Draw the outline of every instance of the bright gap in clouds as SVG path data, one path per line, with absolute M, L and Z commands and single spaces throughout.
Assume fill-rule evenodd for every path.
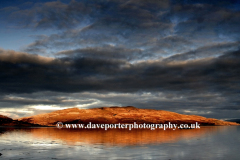
M 56 110 L 60 110 L 70 108 L 68 107 L 60 107 L 52 105 L 37 105 L 32 107 L 30 107 L 38 110 L 53 110 L 51 111 Z

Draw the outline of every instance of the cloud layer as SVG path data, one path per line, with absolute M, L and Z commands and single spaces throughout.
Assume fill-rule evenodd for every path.
M 185 1 L 165 0 L 161 1 L 127 0 L 116 0 L 111 1 L 103 0 L 96 1 L 88 0 L 76 1 L 44 1 L 32 2 L 5 7 L 0 9 L 1 16 L 0 20 L 12 27 L 35 30 L 37 35 L 30 35 L 34 40 L 22 47 L 21 51 L 16 51 L 0 49 L 0 96 L 2 108 L 6 110 L 12 103 L 12 109 L 18 106 L 28 108 L 32 106 L 43 105 L 66 107 L 75 106 L 94 107 L 104 105 L 136 105 L 136 107 L 160 109 L 159 108 L 186 113 L 202 114 L 206 116 L 225 117 L 224 112 L 231 113 L 240 113 L 239 107 L 240 103 L 238 99 L 240 91 L 240 45 L 239 38 L 240 14 L 238 3 L 234 1 Z M 57 97 L 51 94 L 61 95 L 63 99 Z M 44 94 L 49 95 L 44 98 Z

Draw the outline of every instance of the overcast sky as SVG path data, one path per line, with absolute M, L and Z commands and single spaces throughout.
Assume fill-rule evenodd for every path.
M 92 108 L 106 106 L 133 106 L 137 107 L 172 111 L 184 114 L 193 114 L 220 119 L 227 118 L 239 118 L 240 112 L 240 0 L 234 0 L 113 0 L 61 0 L 57 1 L 39 0 L 30 1 L 22 0 L 0 1 L 0 114 L 14 118 L 33 115 L 71 107 L 86 108 Z

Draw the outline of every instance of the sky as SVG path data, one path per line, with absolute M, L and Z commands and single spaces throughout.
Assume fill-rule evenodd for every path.
M 240 4 L 240 0 L 113 0 L 60 0 L 56 1 L 44 0 L 1 0 L 0 5 L 0 114 L 15 118 L 27 116 L 75 107 L 82 109 L 113 106 L 133 106 L 140 108 L 163 110 L 171 111 L 183 114 L 191 114 L 220 119 L 240 118 Z

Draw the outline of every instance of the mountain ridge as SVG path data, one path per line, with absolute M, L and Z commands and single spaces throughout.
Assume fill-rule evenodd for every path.
M 104 107 L 88 109 L 71 108 L 55 111 L 48 113 L 40 114 L 28 117 L 19 118 L 18 121 L 47 126 L 55 126 L 57 122 L 62 122 L 63 124 L 68 123 L 79 123 L 88 124 L 89 122 L 97 124 L 107 124 L 128 123 L 130 124 L 135 122 L 140 124 L 142 123 L 157 124 L 162 123 L 162 124 L 170 122 L 174 124 L 192 124 L 197 122 L 201 125 L 240 125 L 233 122 L 229 122 L 211 118 L 208 118 L 196 115 L 186 115 L 168 111 L 163 110 L 145 109 L 141 109 L 131 106 L 122 107 L 114 106 L 111 107 Z
M 27 122 L 22 121 L 14 120 L 13 119 L 3 115 L 0 115 L 0 126 L 9 127 L 9 126 L 14 127 L 40 127 L 43 125 L 35 124 L 34 124 Z

